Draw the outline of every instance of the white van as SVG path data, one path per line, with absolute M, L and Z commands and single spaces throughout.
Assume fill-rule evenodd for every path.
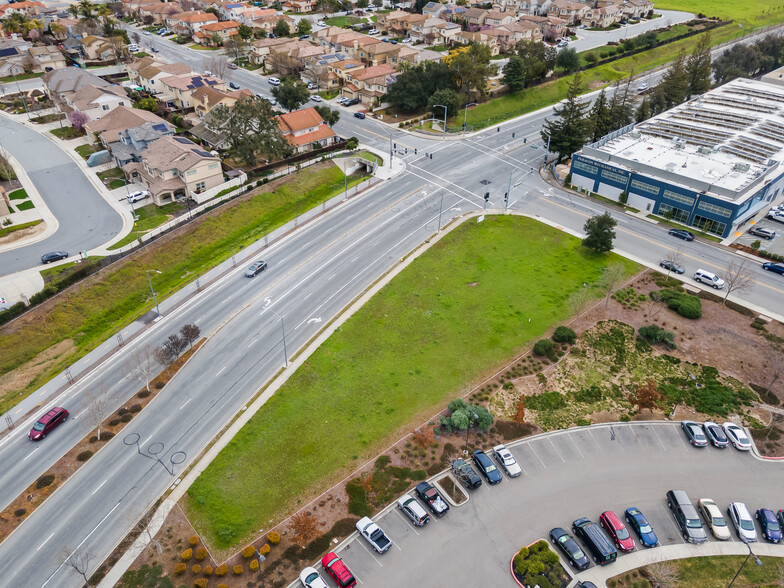
M 128 51 L 132 53 L 138 52 L 139 51 L 139 47 L 137 44 L 133 43 L 128 45 Z
M 268 79 L 268 83 L 274 86 L 279 86 L 281 82 L 279 81 L 281 80 L 275 77 L 271 77 Z
M 698 269 L 693 276 L 695 280 L 699 283 L 705 283 L 711 286 L 715 289 L 722 289 L 725 285 L 725 281 L 720 278 L 716 275 L 712 273 L 702 269 Z

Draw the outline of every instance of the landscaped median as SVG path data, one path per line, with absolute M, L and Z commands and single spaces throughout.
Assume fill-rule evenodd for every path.
M 466 222 L 434 244 L 331 336 L 252 418 L 190 488 L 185 506 L 200 535 L 219 549 L 237 545 L 345 475 L 424 418 L 436 413 L 448 401 L 519 353 L 534 339 L 571 314 L 570 294 L 601 281 L 606 266 L 621 263 L 628 276 L 639 266 L 614 254 L 598 255 L 581 246 L 579 240 L 534 220 L 516 216 L 488 217 L 484 223 Z

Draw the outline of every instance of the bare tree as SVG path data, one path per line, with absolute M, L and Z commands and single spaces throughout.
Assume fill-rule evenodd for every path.
M 174 359 L 177 359 L 182 352 L 184 351 L 188 344 L 179 334 L 171 334 L 164 343 L 163 347 L 167 348 Z
M 585 286 L 576 290 L 569 296 L 568 301 L 567 301 L 573 315 L 579 315 L 588 305 L 592 297 L 591 291 Z
M 605 305 L 608 306 L 610 296 L 613 292 L 624 279 L 626 271 L 624 264 L 616 263 L 605 267 L 599 284 L 606 296 L 606 300 Z
M 156 361 L 166 368 L 170 366 L 176 358 L 171 349 L 167 345 L 163 345 L 154 349 L 154 354 Z
M 74 550 L 67 546 L 62 549 L 61 556 L 61 560 L 64 565 L 72 569 L 81 575 L 87 586 L 89 579 L 88 573 L 93 554 L 86 546 L 82 545 Z
M 677 566 L 671 561 L 657 561 L 645 567 L 645 575 L 651 582 L 655 588 L 673 588 L 677 583 L 679 579 L 679 574 Z
M 674 250 L 669 250 L 665 256 L 663 261 L 669 262 L 669 266 L 667 269 L 667 276 L 669 277 L 675 265 L 676 266 L 681 266 L 683 257 L 682 253 L 680 248 Z
M 725 284 L 725 294 L 724 303 L 732 292 L 742 293 L 748 291 L 753 282 L 753 277 L 747 263 L 746 259 L 735 259 L 730 262 L 727 268 L 722 274 Z
M 189 345 L 192 349 L 193 342 L 199 338 L 200 334 L 200 328 L 195 324 L 186 324 L 181 327 L 180 331 L 180 335 L 183 341 Z
M 135 517 L 129 518 L 126 520 L 127 526 L 132 528 L 131 533 L 137 532 L 139 536 L 143 534 L 146 538 L 148 546 L 150 544 L 154 545 L 159 555 L 163 553 L 162 545 L 152 534 L 150 530 L 150 525 L 151 525 L 158 507 L 154 504 L 150 509 L 143 514 L 141 518 L 137 520 Z
M 228 59 L 224 56 L 213 56 L 208 62 L 208 68 L 216 78 L 224 78 L 228 69 Z
M 88 402 L 87 417 L 91 425 L 97 429 L 97 437 L 100 442 L 101 436 L 101 427 L 107 416 L 108 410 L 108 401 L 107 397 L 108 391 L 103 381 L 100 381 L 96 387 L 98 389 L 90 389 L 87 394 Z
M 158 361 L 154 348 L 148 344 L 134 350 L 126 361 L 125 370 L 126 375 L 134 378 L 144 383 L 148 392 L 150 392 L 149 383 L 157 370 L 156 365 Z

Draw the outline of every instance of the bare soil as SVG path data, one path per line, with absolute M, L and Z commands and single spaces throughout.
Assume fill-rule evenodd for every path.
M 19 241 L 42 233 L 46 230 L 46 222 L 41 222 L 36 225 L 13 231 L 4 236 L 0 237 L 0 245 L 5 245 Z
M 40 374 L 46 371 L 64 355 L 68 355 L 75 352 L 76 348 L 72 339 L 66 339 L 38 354 L 32 359 L 13 371 L 0 375 L 0 397 L 13 390 L 22 390 Z

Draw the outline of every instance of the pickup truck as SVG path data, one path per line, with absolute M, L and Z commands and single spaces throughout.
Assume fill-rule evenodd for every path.
M 376 552 L 381 553 L 385 552 L 391 547 L 392 543 L 388 537 L 384 533 L 369 517 L 364 517 L 355 524 L 358 531 L 370 544 Z
M 452 464 L 451 469 L 455 476 L 469 489 L 474 489 L 482 485 L 482 480 L 470 464 L 461 459 L 456 459 Z
M 449 506 L 444 500 L 439 493 L 438 490 L 429 483 L 425 481 L 418 484 L 415 489 L 419 498 L 424 501 L 433 514 L 438 517 L 442 516 L 449 510 Z

